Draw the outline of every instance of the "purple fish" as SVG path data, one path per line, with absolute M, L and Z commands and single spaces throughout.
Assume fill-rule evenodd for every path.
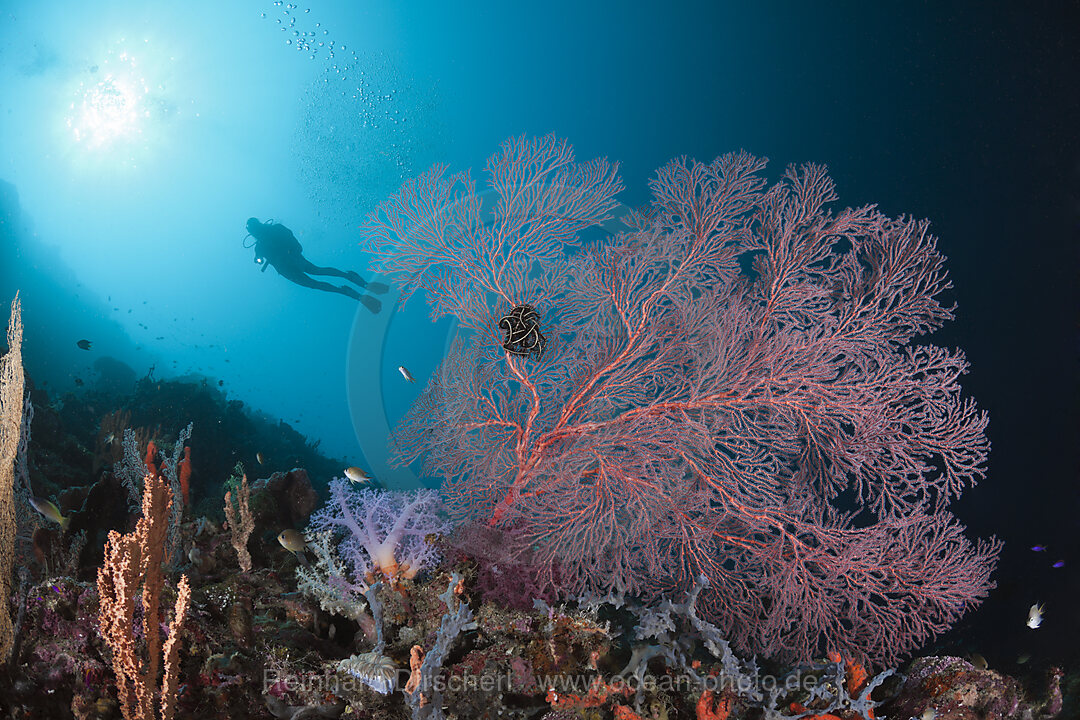
M 1038 552 L 1042 552 L 1046 551 L 1046 546 L 1040 545 L 1036 545 L 1031 547 L 1031 551 Z
M 1063 560 L 1059 560 L 1052 565 L 1053 568 L 1061 568 L 1065 566 L 1065 562 Z

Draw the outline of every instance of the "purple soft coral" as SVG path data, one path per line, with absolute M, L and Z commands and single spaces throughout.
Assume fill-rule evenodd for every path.
M 338 553 L 350 564 L 355 577 L 362 578 L 379 573 L 390 579 L 400 577 L 411 578 L 438 559 L 436 550 L 426 539 L 428 535 L 447 533 L 451 525 L 439 515 L 441 505 L 437 493 L 426 489 L 410 493 L 368 489 L 354 490 L 347 480 L 339 478 L 330 482 L 330 502 L 312 516 L 309 530 L 312 534 L 327 531 L 338 533 L 344 531 L 345 536 L 338 546 Z

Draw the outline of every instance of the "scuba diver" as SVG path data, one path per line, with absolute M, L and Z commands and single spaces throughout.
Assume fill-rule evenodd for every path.
M 248 219 L 246 225 L 249 236 L 256 238 L 254 245 L 244 245 L 254 248 L 256 263 L 261 265 L 263 273 L 271 264 L 281 276 L 301 286 L 345 295 L 360 301 L 371 313 L 379 313 L 382 304 L 378 299 L 361 293 L 348 285 L 338 286 L 313 279 L 309 275 L 326 275 L 344 278 L 359 287 L 373 293 L 382 294 L 390 290 L 386 284 L 375 282 L 367 283 L 357 272 L 317 266 L 304 258 L 302 247 L 290 229 L 279 223 L 270 222 L 264 223 L 253 217 Z

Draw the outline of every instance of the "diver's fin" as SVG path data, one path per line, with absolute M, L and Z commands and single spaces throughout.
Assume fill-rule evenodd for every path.
M 367 295 L 363 295 L 359 299 L 362 304 L 371 312 L 375 314 L 379 313 L 381 309 L 381 302 L 375 298 Z

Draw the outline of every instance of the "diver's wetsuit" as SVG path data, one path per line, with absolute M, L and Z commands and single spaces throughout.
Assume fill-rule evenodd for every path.
M 340 277 L 362 288 L 381 293 L 389 289 L 381 283 L 367 283 L 357 272 L 340 270 L 336 268 L 316 266 L 304 257 L 302 247 L 290 229 L 279 223 L 262 223 L 252 217 L 247 224 L 248 232 L 257 239 L 254 246 L 256 262 L 263 263 L 263 272 L 270 264 L 283 277 L 299 285 L 314 289 L 342 294 L 360 301 L 373 313 L 379 312 L 382 303 L 375 298 L 361 293 L 349 286 L 337 286 L 314 279 L 309 275 L 320 275 Z

